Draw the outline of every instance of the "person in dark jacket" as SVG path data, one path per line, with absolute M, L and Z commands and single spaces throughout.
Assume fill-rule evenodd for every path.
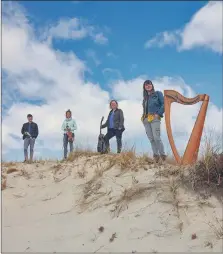
M 164 108 L 164 99 L 163 95 L 161 91 L 155 91 L 153 83 L 149 80 L 146 80 L 143 85 L 143 114 L 142 119 L 141 119 L 144 125 L 147 136 L 150 141 L 153 153 L 153 156 L 156 162 L 158 162 L 161 156 L 162 161 L 166 159 L 163 143 L 161 139 L 160 129 L 161 121 L 162 116 L 163 118 Z
M 110 103 L 110 107 L 111 111 L 110 111 L 107 119 L 105 123 L 105 124 L 102 125 L 102 129 L 103 128 L 107 127 L 107 133 L 105 136 L 105 140 L 106 152 L 108 152 L 110 151 L 110 147 L 109 140 L 115 136 L 116 136 L 117 144 L 117 153 L 120 153 L 122 148 L 122 133 L 123 133 L 125 129 L 124 124 L 124 117 L 123 112 L 122 110 L 118 108 L 118 103 L 116 100 L 112 100 Z
M 30 161 L 34 160 L 33 159 L 34 150 L 35 140 L 38 136 L 39 132 L 38 130 L 38 126 L 37 124 L 33 122 L 33 116 L 30 114 L 27 115 L 28 122 L 23 124 L 21 131 L 22 135 L 23 135 L 24 145 L 24 151 L 25 161 L 23 162 L 27 162 L 28 160 L 28 148 L 30 145 Z

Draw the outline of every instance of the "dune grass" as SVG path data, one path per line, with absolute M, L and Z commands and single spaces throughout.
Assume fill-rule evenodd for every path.
M 205 139 L 203 150 L 199 159 L 195 164 L 188 166 L 183 166 L 177 165 L 173 157 L 168 156 L 163 169 L 156 173 L 161 177 L 168 177 L 170 176 L 175 177 L 184 184 L 190 185 L 193 190 L 209 186 L 217 188 L 221 188 L 223 184 L 223 154 L 220 150 L 221 146 L 214 144 L 212 134 L 204 136 L 204 141 Z M 122 153 L 118 154 L 114 153 L 102 154 L 95 152 L 90 149 L 76 148 L 72 154 L 71 152 L 66 160 L 57 161 L 57 163 L 54 167 L 55 172 L 61 169 L 63 164 L 75 162 L 82 158 L 92 164 L 96 165 L 94 180 L 103 177 L 103 173 L 115 166 L 120 170 L 120 175 L 126 172 L 145 170 L 149 169 L 151 164 L 156 168 L 154 161 L 145 154 L 141 155 L 137 155 L 134 147 L 128 149 L 124 149 Z M 9 174 L 17 171 L 16 162 L 5 162 L 1 164 L 5 169 L 5 173 Z M 86 162 L 81 169 L 76 173 L 79 177 L 84 179 L 87 173 L 85 168 L 86 166 Z M 48 162 L 53 162 L 54 161 L 40 159 L 33 162 L 37 164 L 44 164 Z M 28 173 L 27 175 L 23 169 L 22 176 L 29 178 Z

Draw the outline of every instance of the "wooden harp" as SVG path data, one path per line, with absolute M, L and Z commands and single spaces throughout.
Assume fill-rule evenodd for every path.
M 200 143 L 203 129 L 209 100 L 209 96 L 205 94 L 200 94 L 193 98 L 187 98 L 182 95 L 176 91 L 172 90 L 164 90 L 164 98 L 165 116 L 165 120 L 167 133 L 170 144 L 172 150 L 177 163 L 180 164 L 185 165 L 194 163 L 197 160 Z M 197 103 L 201 101 L 203 101 L 198 115 L 194 126 L 189 140 L 185 151 L 183 157 L 180 157 L 175 145 L 172 133 L 170 119 L 171 103 L 174 102 L 186 105 L 192 105 Z

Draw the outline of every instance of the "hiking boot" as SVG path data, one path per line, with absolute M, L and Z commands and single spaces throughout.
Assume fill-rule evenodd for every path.
M 121 149 L 119 147 L 117 150 L 117 153 L 121 153 Z
M 160 156 L 158 155 L 154 155 L 153 157 L 156 163 L 158 163 L 160 158 Z
M 165 161 L 167 156 L 165 155 L 161 155 L 161 159 L 164 161 Z
M 117 153 L 121 153 L 122 147 L 122 140 L 119 138 L 117 138 Z

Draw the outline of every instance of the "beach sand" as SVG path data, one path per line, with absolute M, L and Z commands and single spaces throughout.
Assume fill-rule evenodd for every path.
M 108 159 L 110 155 L 94 156 L 88 157 L 78 157 L 72 162 L 39 161 L 32 164 L 14 163 L 3 163 L 3 174 L 6 178 L 6 188 L 2 192 L 2 252 L 49 252 L 53 253 L 60 252 L 126 252 L 130 253 L 145 252 L 223 252 L 222 225 L 222 202 L 214 196 L 200 195 L 188 188 L 182 186 L 174 177 L 175 166 L 155 164 L 151 163 L 138 169 L 130 165 L 131 170 L 121 168 L 116 163 L 115 155 L 112 162 Z

